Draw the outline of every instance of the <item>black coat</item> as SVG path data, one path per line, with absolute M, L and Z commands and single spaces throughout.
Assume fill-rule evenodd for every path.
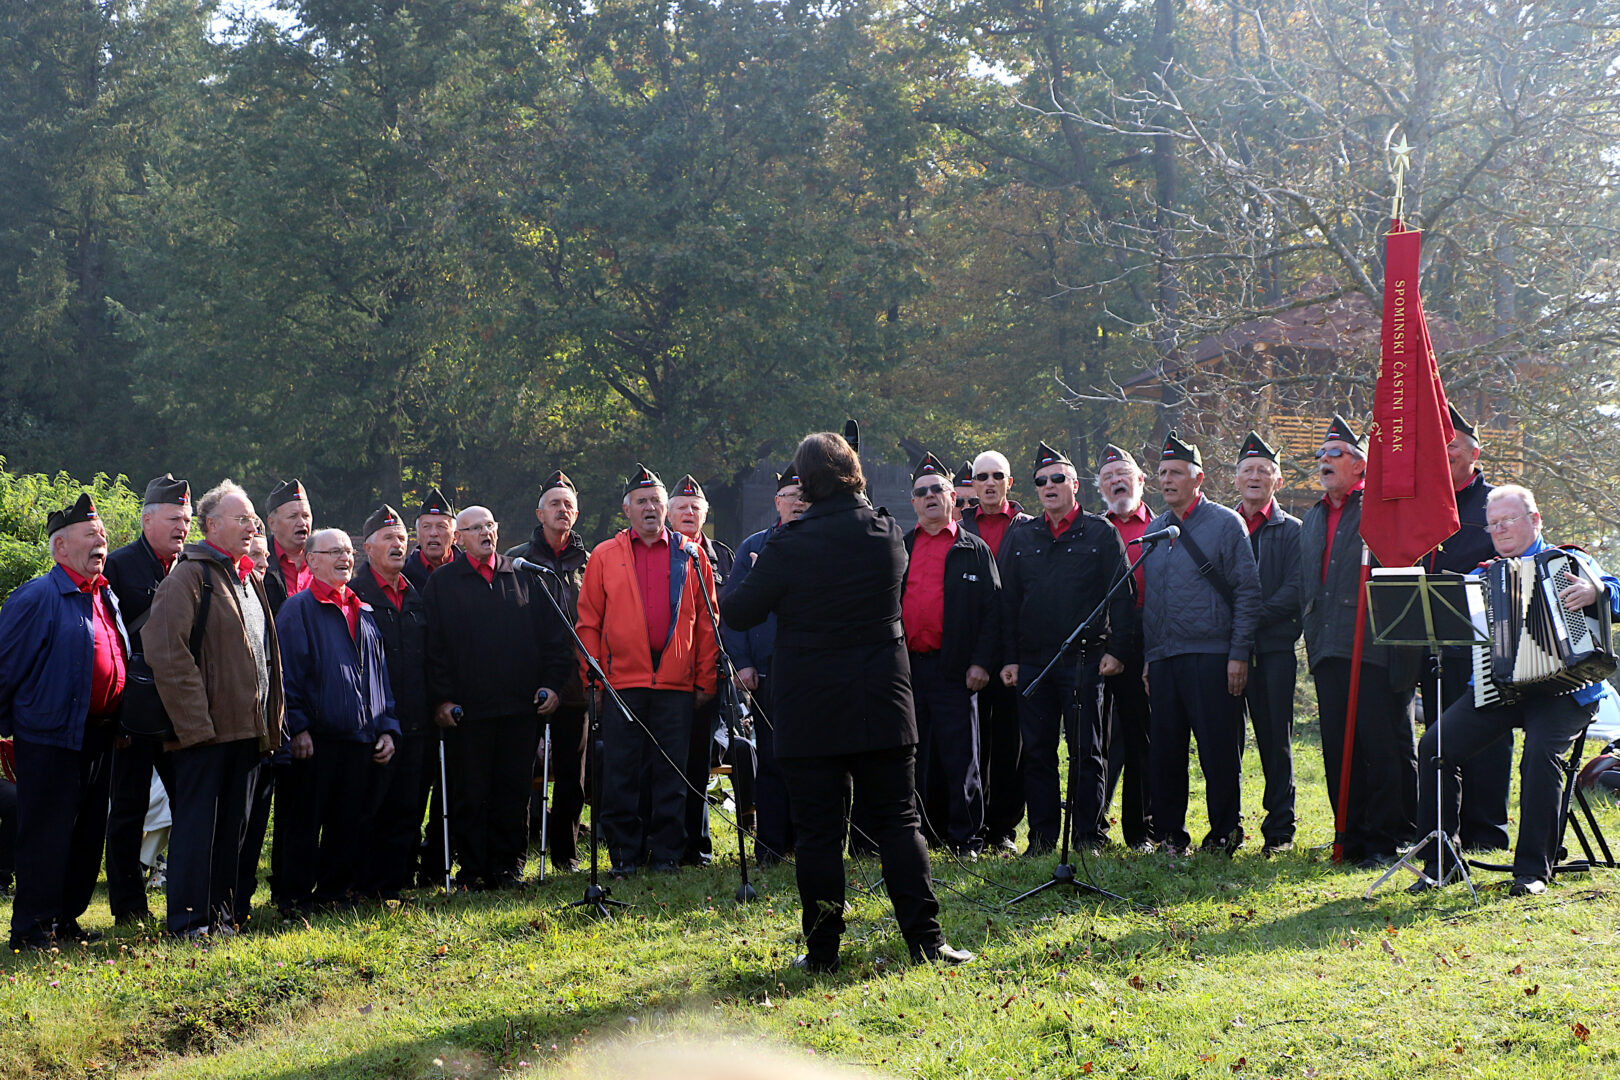
M 1459 530 L 1422 561 L 1427 571 L 1450 571 L 1466 574 L 1496 557 L 1493 541 L 1485 529 L 1485 508 L 1492 486 L 1485 482 L 1482 472 L 1476 469 L 1468 485 L 1456 494 L 1457 506 L 1460 524 Z
M 422 735 L 433 730 L 426 686 L 426 608 L 421 592 L 406 579 L 406 589 L 401 608 L 395 608 L 365 561 L 356 565 L 350 585 L 353 592 L 372 607 L 374 619 L 381 639 L 397 716 L 403 734 L 409 736 Z
M 117 600 L 125 626 L 129 627 L 149 611 L 153 597 L 166 575 L 165 570 L 143 535 L 138 535 L 134 541 L 113 551 L 107 556 L 104 575 Z M 138 629 L 129 633 L 131 654 L 142 652 Z
M 1359 532 L 1363 491 L 1350 492 L 1337 522 L 1326 579 L 1322 579 L 1322 557 L 1326 541 L 1327 503 L 1319 499 L 1303 517 L 1300 544 L 1300 571 L 1303 631 L 1307 648 L 1308 666 L 1313 672 L 1323 659 L 1352 659 L 1362 544 Z M 1388 668 L 1392 660 L 1390 647 L 1375 644 L 1369 618 L 1365 623 L 1362 662 Z
M 1285 511 L 1273 498 L 1269 509 L 1267 521 L 1249 537 L 1258 567 L 1262 605 L 1254 646 L 1255 653 L 1291 651 L 1301 632 L 1300 549 L 1301 520 Z
M 996 562 L 990 555 L 988 545 L 977 535 L 960 527 L 946 557 L 944 571 L 944 620 L 941 661 L 946 672 L 965 681 L 968 666 L 978 665 L 996 679 L 1000 654 L 1000 580 Z M 915 530 L 904 536 L 908 557 L 914 549 L 916 534 Z
M 461 705 L 467 718 L 533 715 L 535 692 L 543 686 L 559 692 L 575 665 L 572 644 L 550 603 L 536 593 L 533 573 L 517 573 L 509 557 L 497 556 L 493 583 L 486 583 L 464 554 L 459 552 L 453 561 L 432 574 L 424 594 L 427 613 L 427 684 L 430 707 L 449 700 Z
M 422 560 L 419 547 L 412 547 L 408 553 L 403 573 L 417 590 L 425 590 L 429 579 L 434 570 L 429 568 Z
M 772 531 L 746 577 L 728 591 L 720 606 L 727 624 L 743 631 L 777 613 L 777 632 L 772 663 L 775 751 L 780 759 L 850 754 L 916 744 L 917 732 L 899 602 L 907 563 L 902 528 L 884 512 L 874 510 L 863 496 L 841 495 L 812 504 L 800 519 Z
M 511 557 L 520 557 L 551 569 L 556 576 L 542 574 L 536 579 L 550 592 L 575 625 L 578 621 L 578 597 L 590 554 L 578 532 L 571 530 L 563 551 L 559 556 L 545 538 L 542 526 L 536 525 L 529 541 L 510 549 L 507 554 Z M 572 667 L 568 681 L 561 689 L 565 703 L 576 706 L 583 705 L 586 699 L 577 664 Z
M 277 544 L 273 538 L 268 538 L 267 542 L 269 546 L 269 557 L 263 580 L 265 591 L 270 607 L 270 612 L 272 619 L 290 595 L 277 553 Z
M 1003 542 L 998 561 L 1001 580 L 1003 663 L 1044 665 L 1055 657 L 1064 640 L 1096 608 L 1111 587 L 1127 570 L 1124 542 L 1113 525 L 1103 517 L 1082 511 L 1060 538 L 1053 538 L 1044 515 L 1011 525 Z M 1108 607 L 1107 627 L 1134 625 L 1134 583 L 1119 588 Z M 1087 661 L 1096 662 L 1106 650 L 1125 663 L 1133 658 L 1113 651 L 1131 652 L 1123 638 L 1087 652 Z

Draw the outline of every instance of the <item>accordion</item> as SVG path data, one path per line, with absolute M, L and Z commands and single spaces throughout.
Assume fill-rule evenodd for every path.
M 1477 626 L 1489 637 L 1488 643 L 1476 645 L 1473 651 L 1474 701 L 1479 708 L 1507 704 L 1528 696 L 1564 694 L 1605 678 L 1617 669 L 1611 622 L 1605 588 L 1576 557 L 1561 549 L 1548 549 L 1531 556 L 1496 560 L 1485 569 L 1483 588 L 1470 597 L 1482 607 L 1472 613 Z M 1597 586 L 1600 599 L 1588 608 L 1569 608 L 1559 599 L 1559 592 L 1581 578 Z

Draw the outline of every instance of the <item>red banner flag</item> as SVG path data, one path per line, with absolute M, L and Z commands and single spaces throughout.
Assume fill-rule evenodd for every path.
M 1386 268 L 1381 340 L 1381 364 L 1374 396 L 1374 410 L 1361 523 L 1361 537 L 1381 565 L 1389 567 L 1409 566 L 1457 532 L 1459 521 L 1446 451 L 1454 433 L 1419 294 L 1420 231 L 1410 230 L 1397 218 L 1386 237 Z

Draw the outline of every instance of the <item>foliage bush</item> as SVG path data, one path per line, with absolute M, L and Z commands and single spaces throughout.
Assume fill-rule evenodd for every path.
M 0 457 L 0 602 L 22 583 L 49 570 L 52 564 L 46 545 L 46 522 L 50 511 L 71 505 L 83 490 L 90 491 L 107 530 L 112 548 L 128 542 L 139 529 L 142 495 L 131 488 L 125 475 L 110 478 L 100 472 L 87 484 L 59 471 L 54 477 L 43 474 L 16 474 L 4 469 L 4 459 Z

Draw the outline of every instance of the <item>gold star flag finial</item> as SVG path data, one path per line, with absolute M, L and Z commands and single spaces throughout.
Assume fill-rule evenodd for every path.
M 1393 165 L 1398 175 L 1406 172 L 1410 167 L 1412 154 L 1415 148 L 1409 143 L 1403 133 L 1399 143 L 1391 148 L 1394 159 Z

